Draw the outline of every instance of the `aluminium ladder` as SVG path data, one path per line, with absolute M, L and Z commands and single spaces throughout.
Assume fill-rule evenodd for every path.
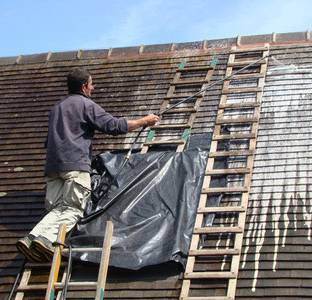
M 61 263 L 62 253 L 68 253 L 68 249 L 63 249 L 66 232 L 66 225 L 62 224 L 60 227 L 57 240 L 58 247 L 57 245 L 55 248 L 52 264 L 28 263 L 26 265 L 14 300 L 20 300 L 24 299 L 26 293 L 33 293 L 36 291 L 46 291 L 45 300 L 60 300 L 62 295 L 62 291 L 65 285 L 65 281 L 67 273 L 67 264 Z M 103 244 L 103 248 L 72 248 L 72 252 L 79 252 L 92 251 L 101 252 L 101 259 L 97 282 L 68 282 L 68 288 L 71 292 L 71 297 L 75 297 L 76 300 L 84 296 L 80 289 L 85 289 L 93 291 L 95 290 L 95 300 L 103 300 L 107 274 L 113 231 L 113 224 L 111 221 L 107 221 Z M 46 268 L 50 265 L 50 272 L 48 284 L 32 284 L 29 282 L 32 272 L 35 268 Z M 65 267 L 62 277 L 62 282 L 57 282 L 61 267 Z
M 229 55 L 226 71 L 226 76 L 230 76 L 238 69 L 249 65 L 262 57 L 263 59 L 252 67 L 245 70 L 241 74 L 237 74 L 224 81 L 207 165 L 193 232 L 188 258 L 181 289 L 180 300 L 234 300 L 236 289 L 246 216 L 256 142 L 260 113 L 260 108 L 268 61 L 269 48 L 266 46 L 252 49 L 238 49 L 233 47 Z M 212 196 L 222 196 L 221 205 L 212 207 L 206 204 Z M 216 162 L 223 158 L 227 158 L 227 167 L 220 168 Z M 213 225 L 206 226 L 205 219 L 212 214 L 214 218 Z M 218 178 L 226 177 L 227 181 L 217 186 L 213 183 Z M 226 141 L 229 148 L 223 149 Z M 206 287 L 210 284 L 210 288 Z
M 197 113 L 204 96 L 204 92 L 203 92 L 176 108 L 171 109 L 164 113 L 159 124 L 151 127 L 146 140 L 141 150 L 141 153 L 146 153 L 150 147 L 157 146 L 176 146 L 176 152 L 180 152 L 184 150 L 186 144 Z M 182 100 L 193 95 L 194 93 L 205 89 L 207 85 L 211 80 L 216 62 L 213 56 L 209 64 L 203 65 L 189 65 L 185 66 L 186 62 L 181 62 L 176 70 L 176 72 L 160 108 L 160 112 L 161 112 Z

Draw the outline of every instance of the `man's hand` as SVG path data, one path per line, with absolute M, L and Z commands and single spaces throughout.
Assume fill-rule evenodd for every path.
M 152 114 L 150 114 L 142 118 L 134 120 L 127 120 L 128 124 L 128 130 L 131 131 L 144 126 L 144 127 L 151 126 L 155 125 L 160 119 L 159 116 Z
M 152 114 L 150 114 L 148 115 L 143 118 L 144 122 L 144 125 L 142 126 L 152 126 L 156 124 L 159 120 L 160 119 L 159 116 Z

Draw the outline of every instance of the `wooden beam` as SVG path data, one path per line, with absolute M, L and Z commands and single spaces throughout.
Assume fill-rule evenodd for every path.
M 113 235 L 113 225 L 112 221 L 107 221 L 106 224 L 106 229 L 105 231 L 103 245 L 101 257 L 101 262 L 99 271 L 98 276 L 96 294 L 95 300 L 103 300 L 104 298 L 104 293 L 106 282 L 108 267 L 110 254 Z

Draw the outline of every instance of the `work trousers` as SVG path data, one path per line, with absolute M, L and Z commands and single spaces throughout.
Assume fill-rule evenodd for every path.
M 88 172 L 76 171 L 71 171 L 69 172 L 62 172 L 51 175 L 47 177 L 47 181 L 45 205 L 48 213 L 33 229 L 30 233 L 36 237 L 40 235 L 46 238 L 52 242 L 56 241 L 59 225 L 63 223 L 67 224 L 67 231 L 71 230 L 77 222 L 83 215 L 84 209 L 86 205 L 86 202 L 91 192 L 91 184 L 90 175 Z

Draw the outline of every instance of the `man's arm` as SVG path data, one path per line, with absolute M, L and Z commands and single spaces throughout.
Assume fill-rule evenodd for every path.
M 159 121 L 159 116 L 152 114 L 150 114 L 142 118 L 132 120 L 128 120 L 125 118 L 119 118 L 113 117 L 110 113 L 106 112 L 103 108 L 91 100 L 87 102 L 88 106 L 86 110 L 88 120 L 91 125 L 96 129 L 100 131 L 105 133 L 114 135 L 121 134 L 125 133 L 129 131 L 132 131 L 141 127 L 153 126 L 157 122 Z
M 131 131 L 132 131 L 138 128 L 143 127 L 152 126 L 159 121 L 159 117 L 158 116 L 153 114 L 150 114 L 142 118 L 133 120 L 127 120 L 128 126 L 128 130 Z

